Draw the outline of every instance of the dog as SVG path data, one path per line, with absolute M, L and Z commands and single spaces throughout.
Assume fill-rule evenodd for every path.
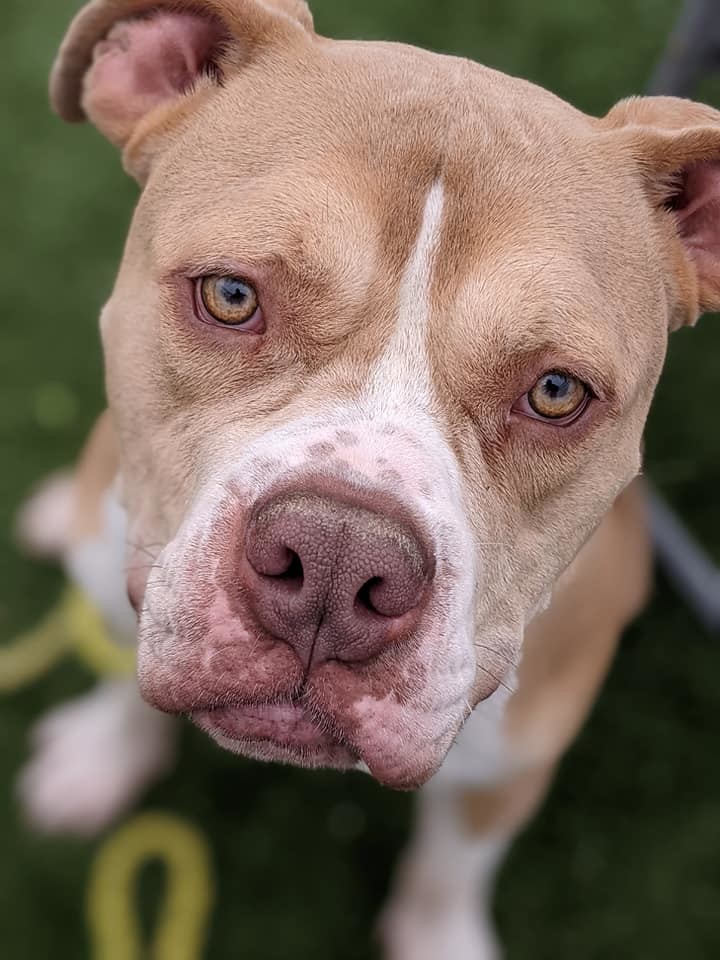
M 52 104 L 66 121 L 90 120 L 120 151 L 141 192 L 114 290 L 101 315 L 109 404 L 75 473 L 57 478 L 31 501 L 20 520 L 26 542 L 59 555 L 122 642 L 138 638 L 138 688 L 124 680 L 107 684 L 45 718 L 20 788 L 28 816 L 45 829 L 100 829 L 173 761 L 174 715 L 187 715 L 224 748 L 260 760 L 364 771 L 388 787 L 419 790 L 417 833 L 402 862 L 382 924 L 386 956 L 395 960 L 486 959 L 499 955 L 490 915 L 493 876 L 512 838 L 541 802 L 558 762 L 593 703 L 623 629 L 647 601 L 652 561 L 640 483 L 642 432 L 671 333 L 720 305 L 720 113 L 702 104 L 662 97 L 626 99 L 601 119 L 589 117 L 541 88 L 463 59 L 392 43 L 338 42 L 317 35 L 304 0 L 95 0 L 75 18 L 52 73 Z

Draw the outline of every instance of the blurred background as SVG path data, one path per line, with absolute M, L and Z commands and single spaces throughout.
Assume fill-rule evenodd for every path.
M 627 636 L 607 686 L 584 734 L 566 759 L 545 809 L 515 848 L 500 879 L 496 912 L 510 960 L 717 958 L 720 952 L 720 643 L 706 634 L 661 577 L 652 606 Z M 15 550 L 10 533 L 14 512 L 35 480 L 73 458 L 104 400 L 96 317 L 113 281 L 135 195 L 113 151 L 90 127 L 66 128 L 47 110 L 45 77 L 76 0 L 4 0 L 0 117 L 0 645 L 0 653 L 56 605 L 63 586 L 59 572 L 26 559 Z M 210 876 L 193 902 L 208 924 L 194 947 L 190 932 L 164 959 L 365 960 L 376 955 L 370 931 L 410 825 L 411 797 L 383 791 L 361 775 L 312 774 L 244 762 L 218 751 L 199 733 L 186 728 L 177 772 L 148 795 L 142 809 L 162 812 L 189 835 Z M 342 37 L 397 39 L 465 55 L 545 85 L 586 111 L 602 114 L 617 98 L 643 91 L 680 9 L 676 0 L 322 0 L 313 3 L 318 31 Z M 44 709 L 91 686 L 93 671 L 69 655 L 19 689 L 0 689 L 0 954 L 8 960 L 112 956 L 92 947 L 85 907 L 98 876 L 98 857 L 118 835 L 114 830 L 92 842 L 41 838 L 22 826 L 13 795 L 13 779 L 26 756 L 28 728 Z M 647 435 L 647 470 L 716 560 L 720 560 L 720 435 L 717 418 L 720 359 L 720 322 L 709 316 L 696 329 L 675 334 Z M 157 925 L 166 875 L 157 861 L 140 869 L 138 915 L 147 934 Z M 113 957 L 135 960 L 146 954 L 123 943 L 118 932 Z M 696 96 L 720 106 L 720 84 L 708 81 Z M 111 896 L 123 903 L 121 886 L 110 876 Z

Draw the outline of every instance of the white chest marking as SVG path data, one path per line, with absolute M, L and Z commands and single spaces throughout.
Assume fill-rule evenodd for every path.
M 127 598 L 125 565 L 127 526 L 127 517 L 117 498 L 116 491 L 112 489 L 105 494 L 102 506 L 103 525 L 98 535 L 75 544 L 66 553 L 65 564 L 68 575 L 77 583 L 95 605 L 112 631 L 114 640 L 134 645 L 137 633 L 137 624 L 135 614 Z
M 432 783 L 445 786 L 480 787 L 491 787 L 509 780 L 525 767 L 525 758 L 515 750 L 504 732 L 506 707 L 511 695 L 509 691 L 517 685 L 516 673 L 512 671 L 506 679 L 506 684 L 500 687 L 487 699 L 479 703 L 466 722 Z

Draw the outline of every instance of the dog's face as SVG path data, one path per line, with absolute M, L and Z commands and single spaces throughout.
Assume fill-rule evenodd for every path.
M 145 183 L 115 291 L 102 317 L 110 399 L 122 444 L 122 489 L 130 520 L 130 589 L 140 613 L 140 679 L 145 696 L 162 709 L 188 713 L 223 745 L 253 756 L 343 767 L 364 764 L 379 781 L 396 786 L 420 785 L 437 769 L 467 715 L 482 698 L 507 696 L 526 624 L 549 597 L 554 583 L 639 467 L 642 429 L 665 352 L 668 331 L 717 303 L 716 218 L 720 117 L 708 108 L 671 100 L 626 101 L 598 122 L 540 89 L 465 61 L 389 44 L 336 43 L 315 37 L 302 4 L 215 0 L 123 21 L 150 5 L 101 1 L 82 13 L 64 49 L 55 79 L 56 102 L 72 119 L 83 74 L 85 111 L 125 151 L 126 164 Z

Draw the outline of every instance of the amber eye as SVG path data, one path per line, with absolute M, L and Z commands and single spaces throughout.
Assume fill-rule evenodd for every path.
M 546 419 L 559 420 L 569 418 L 582 411 L 590 396 L 589 388 L 583 382 L 569 374 L 561 371 L 549 371 L 541 376 L 527 395 L 527 400 L 530 407 L 537 416 Z
M 198 281 L 198 294 L 203 308 L 212 319 L 224 325 L 236 327 L 248 327 L 258 315 L 259 305 L 256 291 L 248 282 L 239 277 L 229 276 L 207 276 Z

